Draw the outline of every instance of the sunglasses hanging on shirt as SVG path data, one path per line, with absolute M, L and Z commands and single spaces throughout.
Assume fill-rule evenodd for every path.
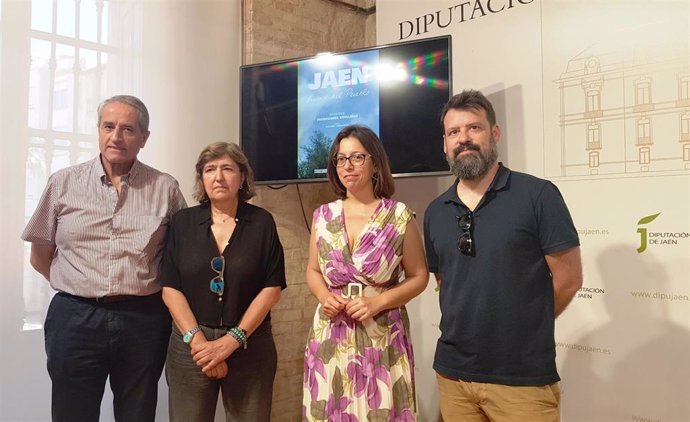
M 219 256 L 213 258 L 211 262 L 211 267 L 218 275 L 213 278 L 210 283 L 210 290 L 218 295 L 218 300 L 221 302 L 224 291 L 224 273 L 225 261 L 224 256 Z
M 461 231 L 460 235 L 457 242 L 458 248 L 463 255 L 470 256 L 475 256 L 475 248 L 473 236 L 473 216 L 472 212 L 468 212 L 461 216 L 457 217 L 458 225 Z

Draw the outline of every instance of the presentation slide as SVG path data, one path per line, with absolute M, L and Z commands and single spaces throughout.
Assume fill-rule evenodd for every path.
M 379 133 L 379 86 L 377 75 L 379 51 L 364 51 L 338 55 L 322 55 L 299 63 L 298 76 L 298 179 L 325 178 L 328 155 L 333 139 L 342 128 L 351 124 L 363 124 L 371 128 L 374 132 Z

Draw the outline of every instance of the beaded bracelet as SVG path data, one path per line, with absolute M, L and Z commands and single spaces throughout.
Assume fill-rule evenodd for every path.
M 247 339 L 246 332 L 242 329 L 237 326 L 230 328 L 227 333 L 227 334 L 231 336 L 245 349 L 247 349 Z

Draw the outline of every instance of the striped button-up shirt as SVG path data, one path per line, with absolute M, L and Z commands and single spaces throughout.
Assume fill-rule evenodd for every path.
M 56 249 L 50 270 L 50 284 L 56 290 L 83 297 L 91 298 L 112 295 L 148 295 L 160 291 L 159 266 L 168 223 L 173 213 L 187 206 L 176 179 L 138 161 L 134 162 L 128 175 L 121 177 L 121 190 L 120 195 L 106 176 L 99 157 L 92 160 L 58 171 L 50 177 L 36 210 L 22 234 L 24 240 L 41 245 L 55 245 Z

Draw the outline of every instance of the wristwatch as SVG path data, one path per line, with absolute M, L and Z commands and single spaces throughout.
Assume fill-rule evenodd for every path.
M 192 340 L 194 336 L 194 334 L 200 331 L 200 326 L 197 325 L 188 331 L 183 334 L 183 341 L 184 343 L 189 344 Z

